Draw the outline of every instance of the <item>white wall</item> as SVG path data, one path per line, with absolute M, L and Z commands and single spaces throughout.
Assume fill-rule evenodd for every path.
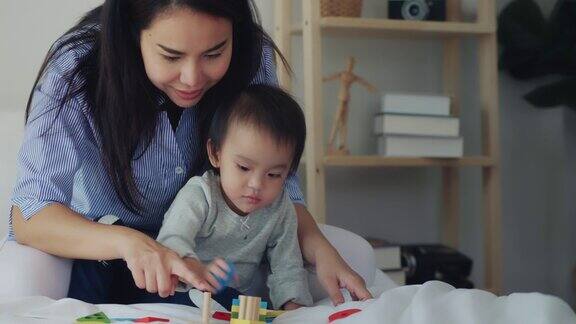
M 101 0 L 68 0 L 46 1 L 24 0 L 15 1 L 9 0 L 0 0 L 0 33 L 2 41 L 0 55 L 0 85 L 0 95 L 3 105 L 0 109 L 20 109 L 25 106 L 27 97 L 39 68 L 48 49 L 54 41 L 77 21 L 81 18 L 84 13 L 102 2 Z
M 16 177 L 16 155 L 21 141 L 21 137 L 24 120 L 24 112 L 15 110 L 0 110 L 0 147 L 2 150 L 0 161 L 0 199 L 0 209 L 0 240 L 7 232 L 8 224 L 6 219 L 9 209 L 9 199 L 13 184 Z
M 536 110 L 521 99 L 521 95 L 542 81 L 520 82 L 501 74 L 500 79 L 503 230 L 504 284 L 506 292 L 523 291 L 538 291 L 557 295 L 573 303 L 575 298 L 570 290 L 569 275 L 570 267 L 576 263 L 575 219 L 576 205 L 572 197 L 576 191 L 576 172 L 572 167 L 576 158 L 576 133 L 573 126 L 576 121 L 576 113 L 561 109 L 546 111 Z M 441 237 L 438 228 L 440 179 L 438 169 L 328 169 L 327 188 L 329 222 L 365 235 L 375 235 L 402 242 L 435 242 Z M 93 0 L 55 0 L 47 1 L 25 0 L 0 0 L 0 88 L 0 143 L 3 150 L 0 161 L 0 198 L 4 207 L 14 174 L 14 162 L 23 111 L 28 93 L 45 52 L 53 41 L 88 9 L 102 2 Z M 441 46 L 433 41 L 354 39 L 328 38 L 324 44 L 324 74 L 342 70 L 347 55 L 357 57 L 356 72 L 383 90 L 440 91 Z M 477 169 L 471 168 L 462 171 L 462 194 L 463 198 L 461 232 L 462 251 L 471 256 L 475 262 L 474 278 L 476 283 L 482 283 L 483 273 L 480 175 Z M 466 141 L 466 152 L 471 154 L 480 151 L 480 130 L 477 126 L 478 115 L 477 76 L 475 46 L 473 42 L 466 42 L 463 47 L 462 93 L 463 103 L 463 130 Z M 378 97 L 355 85 L 352 92 L 350 123 L 350 145 L 353 153 L 374 153 L 375 140 L 365 130 L 378 106 Z M 301 37 L 294 39 L 293 66 L 296 73 L 295 94 L 301 97 Z M 330 83 L 325 86 L 326 125 L 330 125 L 336 103 L 337 83 Z M 256 0 L 265 28 L 271 33 L 273 21 L 273 0 Z M 385 8 L 379 0 L 365 0 L 364 15 L 378 16 Z M 546 10 L 551 8 L 550 1 L 540 0 Z M 0 233 L 5 232 L 4 222 L 0 222 Z M 500 6 L 510 1 L 502 0 Z
M 47 1 L 25 0 L 0 0 L 0 76 L 0 147 L 3 151 L 0 155 L 0 212 L 2 216 L 0 223 L 0 238 L 7 232 L 7 223 L 4 218 L 8 213 L 8 200 L 16 174 L 15 162 L 24 121 L 24 111 L 30 89 L 45 55 L 51 44 L 89 9 L 94 7 L 102 2 L 101 0 L 69 0 Z

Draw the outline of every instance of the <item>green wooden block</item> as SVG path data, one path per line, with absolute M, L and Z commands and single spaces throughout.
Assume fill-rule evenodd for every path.
M 99 312 L 91 315 L 80 318 L 79 318 L 75 321 L 78 323 L 85 323 L 83 324 L 92 323 L 111 323 L 111 321 L 103 312 Z

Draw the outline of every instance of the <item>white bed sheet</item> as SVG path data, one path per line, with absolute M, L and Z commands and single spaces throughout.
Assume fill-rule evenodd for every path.
M 438 281 L 432 281 L 422 285 L 405 286 L 393 288 L 387 283 L 369 288 L 377 298 L 363 302 L 349 301 L 337 307 L 333 307 L 327 299 L 320 301 L 315 306 L 286 313 L 276 319 L 273 323 L 328 323 L 328 316 L 340 310 L 356 308 L 362 311 L 347 318 L 339 320 L 334 323 L 343 324 L 363 323 L 396 324 L 475 324 L 479 323 L 510 324 L 576 324 L 576 316 L 570 307 L 557 297 L 535 293 L 519 293 L 501 297 L 497 297 L 491 293 L 475 289 L 456 289 L 449 285 Z M 46 297 L 27 297 L 14 299 L 0 299 L 0 323 L 36 324 L 41 323 L 74 323 L 76 318 L 102 311 L 110 317 L 131 317 L 135 318 L 150 316 L 168 318 L 175 324 L 192 323 L 201 319 L 200 309 L 178 305 L 156 304 L 116 305 L 111 304 L 101 305 L 93 305 L 72 299 L 63 299 L 56 301 Z M 227 323 L 223 321 L 213 320 L 212 323 Z

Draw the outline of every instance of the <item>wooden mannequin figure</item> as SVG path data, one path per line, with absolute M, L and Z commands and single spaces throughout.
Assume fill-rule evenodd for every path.
M 365 80 L 352 72 L 355 64 L 355 59 L 352 57 L 348 57 L 347 69 L 330 76 L 322 78 L 324 82 L 339 79 L 340 81 L 340 88 L 338 97 L 339 105 L 333 122 L 328 145 L 328 154 L 337 155 L 348 155 L 349 151 L 347 145 L 347 132 L 348 110 L 348 105 L 350 98 L 350 88 L 353 83 L 357 82 L 365 87 L 369 92 L 375 92 L 376 88 Z M 335 148 L 336 134 L 339 138 L 338 149 Z

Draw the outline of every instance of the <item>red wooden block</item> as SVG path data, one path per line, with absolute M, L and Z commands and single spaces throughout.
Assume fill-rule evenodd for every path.
M 217 311 L 211 316 L 215 319 L 227 321 L 230 321 L 231 319 L 231 314 L 229 313 Z
M 145 318 L 140 318 L 133 321 L 133 322 L 138 323 L 143 323 L 160 322 L 170 322 L 169 320 L 164 318 L 150 317 L 143 317 Z
M 361 311 L 360 309 L 347 309 L 345 310 L 339 311 L 330 315 L 329 318 L 329 323 L 331 323 L 337 320 L 345 318 L 350 316 Z

